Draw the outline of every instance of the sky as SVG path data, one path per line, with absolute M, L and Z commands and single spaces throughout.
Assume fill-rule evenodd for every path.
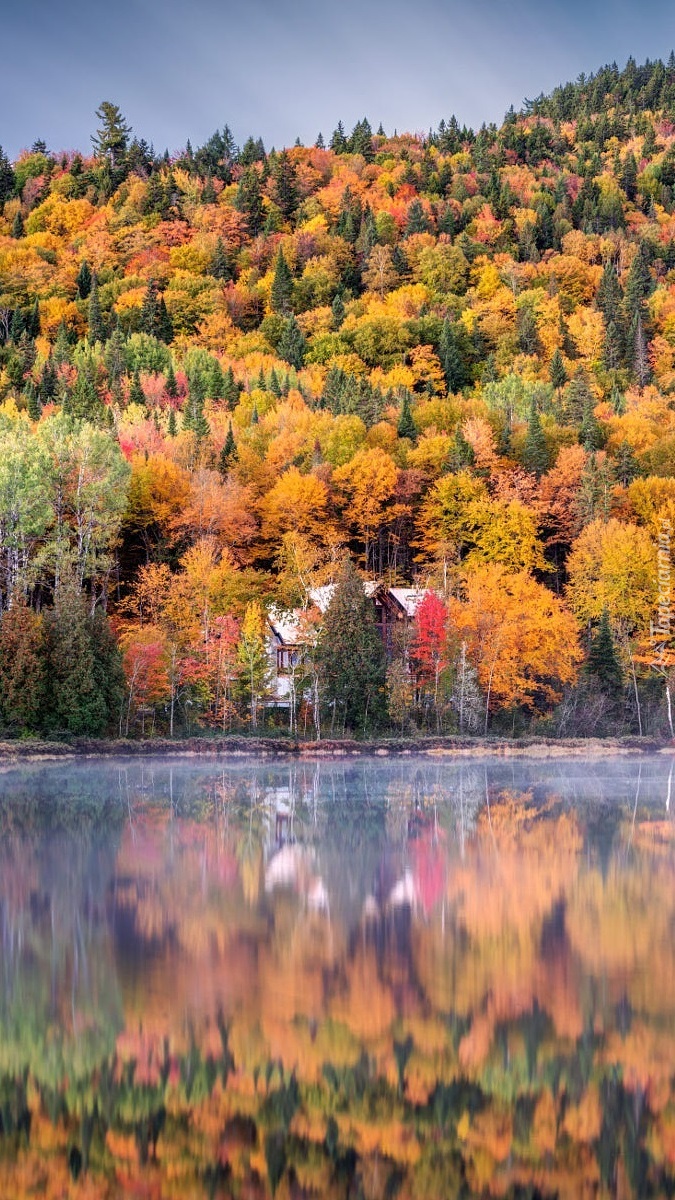
M 313 142 L 320 130 L 327 140 L 340 118 L 348 131 L 364 115 L 387 131 L 424 132 L 455 112 L 461 124 L 499 123 L 508 107 L 615 60 L 621 67 L 627 59 L 666 58 L 675 44 L 675 7 L 670 0 L 654 0 L 648 5 L 616 0 L 337 0 L 194 0 L 24 0 L 4 4 L 0 19 L 0 144 L 12 158 L 41 137 L 51 150 L 90 149 L 96 109 L 104 98 L 118 104 L 137 135 L 172 153 L 184 147 L 188 137 L 196 147 L 227 122 L 240 145 L 249 134 L 262 137 L 267 147 Z

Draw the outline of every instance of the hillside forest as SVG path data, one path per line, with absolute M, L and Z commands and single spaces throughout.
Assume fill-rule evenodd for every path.
M 227 124 L 203 145 L 158 155 L 109 100 L 98 108 L 90 151 L 55 152 L 39 139 L 13 162 L 0 150 L 0 721 L 6 734 L 131 735 L 282 728 L 309 736 L 345 730 L 671 734 L 670 539 L 675 508 L 675 56 L 667 61 L 607 67 L 507 112 L 502 125 L 471 130 L 452 118 L 424 135 L 375 132 L 368 120 L 277 152 L 251 136 L 239 148 Z M 268 611 L 294 610 L 303 630 L 290 714 L 269 704 Z M 371 579 L 425 589 L 425 599 L 386 654 L 361 585 Z M 334 583 L 332 604 L 319 620 L 312 589 Z

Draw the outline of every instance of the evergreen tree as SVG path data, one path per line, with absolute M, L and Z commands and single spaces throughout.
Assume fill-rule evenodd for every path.
M 281 386 L 275 369 L 273 366 L 270 375 L 269 391 L 277 398 L 281 398 L 282 394 Z
M 83 260 L 80 266 L 76 281 L 77 290 L 80 298 L 84 299 L 88 298 L 92 284 L 92 273 L 86 260 Z
M 211 273 L 214 277 L 223 281 L 227 281 L 232 278 L 232 274 L 227 254 L 223 240 L 220 236 L 217 241 L 211 265 Z
M 585 404 L 582 422 L 579 431 L 579 442 L 587 451 L 592 452 L 603 448 L 605 440 L 603 429 L 595 415 L 594 408 L 594 402 L 591 400 Z
M 44 364 L 41 375 L 39 385 L 39 399 L 44 404 L 49 403 L 54 400 L 57 392 L 57 374 L 51 357 Z
M 165 392 L 168 397 L 175 400 L 178 396 L 178 388 L 172 359 L 170 359 L 166 375 L 165 388 Z
M 66 325 L 62 320 L 58 327 L 52 355 L 53 361 L 56 367 L 60 366 L 71 361 L 71 348 Z
M 239 400 L 240 389 L 235 380 L 232 367 L 230 365 L 225 375 L 225 383 L 223 397 L 227 404 L 228 409 L 233 412 Z
M 551 383 L 556 390 L 561 390 L 567 382 L 567 374 L 560 349 L 556 348 L 551 360 L 549 371 L 549 376 Z
M 171 407 L 169 411 L 169 416 L 167 426 L 167 430 L 168 436 L 172 438 L 176 437 L 177 431 L 176 409 Z
M 319 672 L 328 706 L 334 706 L 333 716 L 345 726 L 355 732 L 376 724 L 383 719 L 386 675 L 386 664 L 383 643 L 375 623 L 373 603 L 365 594 L 363 582 L 350 559 L 346 557 L 341 567 L 330 604 L 325 615 L 319 650 Z
M 103 422 L 105 411 L 94 382 L 88 370 L 80 369 L 75 383 L 71 391 L 65 394 L 62 407 L 65 412 L 74 417 L 96 423 Z
M 118 106 L 104 100 L 95 114 L 101 125 L 92 137 L 92 142 L 96 156 L 106 162 L 110 169 L 114 179 L 116 173 L 123 171 L 128 145 L 128 138 L 131 130 L 122 115 Z
M 45 641 L 42 619 L 16 595 L 0 619 L 0 719 L 4 725 L 16 731 L 34 731 L 40 728 L 43 720 L 47 687 Z
M 204 411 L 204 401 L 205 397 L 203 384 L 200 376 L 196 372 L 189 381 L 189 390 L 183 411 L 183 428 L 193 433 L 198 443 L 210 435 L 210 426 Z
M 17 240 L 24 236 L 24 221 L 20 210 L 17 210 L 12 224 L 11 237 Z
M 404 237 L 429 231 L 429 223 L 423 206 L 419 198 L 415 198 L 411 203 L 408 209 L 407 220 L 404 232 Z
M 347 142 L 342 121 L 339 121 L 336 129 L 331 136 L 330 145 L 330 149 L 338 155 L 346 153 L 347 149 Z
M 219 470 L 224 479 L 227 474 L 233 462 L 237 460 L 238 454 L 233 432 L 232 422 L 230 421 L 228 427 L 228 432 L 219 457 Z
M 133 373 L 131 383 L 129 390 L 129 403 L 145 407 L 146 403 L 146 398 L 140 380 L 140 373 L 137 367 Z
M 301 369 L 304 364 L 304 359 L 306 348 L 306 343 L 304 335 L 295 317 L 291 316 L 286 324 L 278 346 L 278 352 L 279 356 L 297 370 Z
M 523 463 L 527 470 L 535 474 L 539 477 L 549 468 L 549 456 L 546 441 L 541 424 L 540 416 L 534 398 L 531 403 L 526 439 L 523 452 Z
M 632 481 L 640 475 L 640 469 L 629 441 L 623 440 L 619 445 L 616 452 L 614 462 L 615 475 L 618 483 L 624 487 L 628 487 Z
M 339 330 L 345 318 L 345 305 L 341 293 L 338 292 L 335 297 L 332 304 L 332 326 L 335 331 Z
M 602 691 L 611 699 L 617 700 L 620 695 L 623 685 L 623 679 L 621 667 L 616 651 L 610 625 L 608 612 L 605 608 L 591 643 L 587 663 L 587 671 L 590 676 L 596 679 Z
M 650 256 L 647 244 L 644 240 L 639 243 L 638 249 L 630 268 L 625 290 L 625 305 L 628 323 L 632 325 L 637 315 L 644 318 L 645 312 L 645 302 L 651 290 L 652 281 L 649 266 Z
M 284 218 L 289 221 L 297 205 L 297 174 L 296 169 L 286 150 L 282 150 L 278 157 L 273 174 L 275 185 L 277 204 Z
M 157 311 L 157 316 L 156 335 L 158 339 L 166 344 L 170 344 L 173 340 L 174 335 L 173 324 L 170 317 L 163 294 L 159 296 Z
M 275 267 L 275 271 L 270 296 L 272 311 L 286 315 L 290 313 L 292 307 L 291 303 L 293 290 L 293 282 L 291 273 L 281 249 L 279 247 Z
M 563 402 L 563 424 L 577 426 L 581 424 L 586 409 L 589 404 L 594 404 L 594 399 L 589 386 L 587 377 L 584 369 L 580 367 L 566 389 Z
M 102 736 L 118 714 L 110 710 L 107 689 L 102 688 L 102 665 L 98 660 L 99 649 L 94 629 L 94 622 L 83 595 L 73 580 L 66 580 L 61 584 L 56 596 L 54 606 L 45 616 L 45 629 L 47 644 L 47 669 L 48 691 L 45 715 L 45 723 L 49 729 L 81 736 Z
M 97 278 L 93 274 L 89 297 L 88 308 L 88 337 L 91 344 L 102 343 L 105 341 L 105 329 L 99 299 Z
M 140 331 L 152 337 L 157 337 L 158 329 L 158 284 L 151 279 L 145 292 L 141 308 L 140 321 Z
M 14 191 L 16 182 L 14 170 L 8 157 L 0 145 L 0 210 L 4 204 L 12 195 Z
M 406 390 L 403 395 L 400 413 L 397 428 L 397 433 L 399 438 L 409 438 L 414 444 L 417 439 L 417 429 L 413 417 L 410 402 L 410 396 L 408 391 Z
M 238 186 L 235 202 L 235 208 L 246 216 L 251 235 L 255 237 L 261 232 L 264 224 L 265 215 L 259 174 L 255 167 L 250 167 L 241 177 Z
M 39 420 L 41 413 L 41 406 L 38 391 L 32 379 L 27 380 L 24 390 L 24 394 L 28 415 L 31 420 L 35 422 Z
M 439 355 L 447 386 L 449 392 L 457 392 L 466 384 L 466 376 L 463 359 L 456 333 L 450 322 L 446 317 L 443 325 L 439 343 Z

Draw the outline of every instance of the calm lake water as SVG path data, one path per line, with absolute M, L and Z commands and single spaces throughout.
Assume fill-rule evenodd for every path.
M 0 771 L 0 1197 L 344 1197 L 383 1200 L 465 1196 L 674 1196 L 675 1188 L 675 799 L 671 800 L 673 760 L 661 757 L 609 761 L 395 761 L 226 763 L 158 760 L 28 766 Z

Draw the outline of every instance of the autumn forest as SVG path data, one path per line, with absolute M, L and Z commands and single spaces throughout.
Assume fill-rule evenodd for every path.
M 239 147 L 226 124 L 203 145 L 160 155 L 108 100 L 92 118 L 92 145 L 80 152 L 54 151 L 39 139 L 14 161 L 0 159 L 0 731 L 61 737 L 287 730 L 313 737 L 330 732 L 613 734 L 671 735 L 670 682 L 670 535 L 675 517 L 675 56 L 669 60 L 607 67 L 507 112 L 501 127 L 464 128 L 453 117 L 423 135 L 374 130 L 367 119 L 280 151 L 251 136 Z M 276 705 L 269 646 L 274 614 L 294 614 L 291 700 Z M 420 601 L 385 644 L 376 627 L 369 586 L 417 590 Z

